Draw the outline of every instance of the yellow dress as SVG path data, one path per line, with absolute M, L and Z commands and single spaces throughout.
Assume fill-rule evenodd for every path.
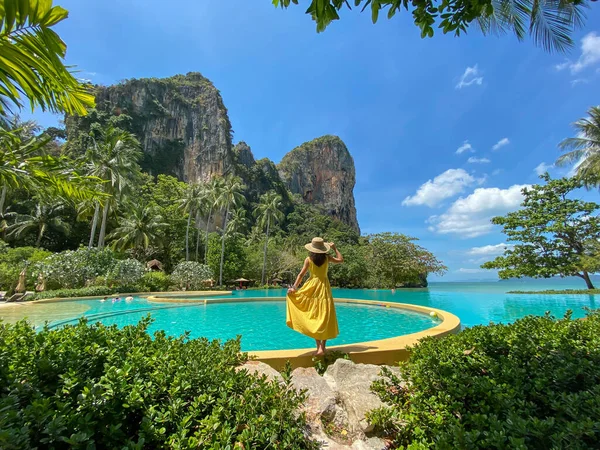
M 339 333 L 337 318 L 331 289 L 327 274 L 328 268 L 328 260 L 318 268 L 309 258 L 309 265 L 310 277 L 300 289 L 293 293 L 287 294 L 286 322 L 287 326 L 305 335 L 318 340 L 326 340 L 335 338 Z

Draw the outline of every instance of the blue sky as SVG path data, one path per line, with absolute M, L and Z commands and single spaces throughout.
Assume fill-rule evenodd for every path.
M 371 25 L 369 14 L 343 10 L 342 19 L 320 34 L 301 6 L 284 11 L 274 8 L 269 0 L 158 1 L 154 0 L 54 0 L 70 11 L 70 18 L 56 28 L 68 46 L 68 63 L 77 65 L 83 77 L 104 85 L 130 78 L 164 77 L 196 70 L 211 79 L 222 94 L 235 132 L 235 141 L 246 140 L 257 158 L 268 157 L 277 162 L 293 147 L 324 134 L 336 134 L 344 140 L 355 160 L 357 181 L 355 191 L 359 222 L 363 232 L 396 231 L 415 236 L 450 267 L 443 281 L 494 278 L 495 274 L 479 272 L 479 263 L 498 253 L 504 240 L 498 229 L 489 225 L 489 217 L 513 210 L 520 200 L 519 186 L 537 182 L 536 168 L 552 164 L 558 156 L 557 142 L 573 134 L 570 123 L 585 115 L 588 108 L 596 104 L 600 77 L 600 16 L 590 11 L 586 27 L 575 34 L 576 46 L 569 54 L 548 54 L 528 41 L 520 44 L 513 36 L 483 37 L 475 28 L 460 38 L 441 34 L 422 40 L 408 13 Z M 55 124 L 58 117 L 36 113 L 35 118 L 44 126 Z M 598 200 L 596 191 L 580 195 Z M 549 168 L 556 176 L 569 171 Z

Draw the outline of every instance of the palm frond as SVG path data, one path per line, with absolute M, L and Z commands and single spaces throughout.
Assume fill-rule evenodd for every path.
M 88 86 L 82 85 L 63 62 L 66 52 L 66 45 L 51 28 L 69 16 L 68 12 L 61 7 L 53 6 L 51 0 L 0 0 L 0 114 L 11 108 L 12 104 L 21 109 L 26 97 L 32 109 L 39 107 L 43 110 L 72 114 L 85 115 L 88 107 L 94 106 L 94 98 Z

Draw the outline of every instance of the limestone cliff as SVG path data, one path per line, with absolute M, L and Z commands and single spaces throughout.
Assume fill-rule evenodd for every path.
M 141 162 L 142 169 L 153 174 L 162 173 L 172 174 L 185 181 L 192 182 L 208 180 L 213 174 L 223 174 L 230 169 L 232 160 L 231 125 L 220 93 L 209 80 L 197 72 L 163 79 L 132 79 L 117 85 L 99 88 L 96 99 L 98 109 L 111 111 L 115 114 L 127 114 L 133 118 L 133 130 L 138 136 L 143 147 L 144 156 Z
M 344 143 L 339 137 L 327 135 L 303 144 L 285 155 L 278 167 L 279 173 L 282 180 L 293 194 L 299 194 L 305 202 L 320 206 L 324 209 L 326 213 L 349 225 L 354 229 L 359 232 L 353 193 L 355 182 L 355 169 L 353 159 Z

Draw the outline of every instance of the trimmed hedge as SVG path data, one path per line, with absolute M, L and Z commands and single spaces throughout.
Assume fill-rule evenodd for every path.
M 400 448 L 479 449 L 503 449 L 598 448 L 600 440 L 600 312 L 589 312 L 586 320 L 572 320 L 569 312 L 562 320 L 555 320 L 551 316 L 523 318 L 510 325 L 477 326 L 443 339 L 427 338 L 413 348 L 409 362 L 401 364 L 402 378 L 407 381 L 406 385 L 392 375 L 392 382 L 375 384 L 374 388 L 381 398 L 393 406 L 391 410 L 376 410 L 370 414 L 370 420 Z
M 304 398 L 291 389 L 235 369 L 247 358 L 240 350 L 239 340 L 223 343 L 204 339 L 172 338 L 159 331 L 152 338 L 146 331 L 151 319 L 145 318 L 137 325 L 119 329 L 115 326 L 89 325 L 82 319 L 78 324 L 53 331 L 44 329 L 38 333 L 24 321 L 13 325 L 0 324 L 0 446 L 3 450 L 38 448 L 116 448 L 121 449 L 162 448 L 166 449 L 199 448 L 231 449 L 270 448 L 317 449 L 317 445 L 304 435 L 305 418 L 296 411 Z

